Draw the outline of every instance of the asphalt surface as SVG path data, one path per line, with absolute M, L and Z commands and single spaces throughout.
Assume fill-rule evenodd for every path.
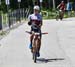
M 42 44 L 40 54 L 42 55 L 37 59 L 37 63 L 34 63 L 32 59 L 32 55 L 29 48 L 29 36 L 31 36 L 24 31 L 30 31 L 30 28 L 26 23 L 20 26 L 15 29 L 11 30 L 9 34 L 7 36 L 0 40 L 0 67 L 39 67 L 37 66 L 42 67 L 75 67 L 75 62 L 74 64 L 75 60 L 75 18 L 69 18 L 67 19 L 63 19 L 61 22 L 60 20 L 58 21 L 54 20 L 56 19 L 52 20 L 44 20 L 43 23 L 42 32 L 48 32 L 48 34 L 44 35 L 42 35 Z

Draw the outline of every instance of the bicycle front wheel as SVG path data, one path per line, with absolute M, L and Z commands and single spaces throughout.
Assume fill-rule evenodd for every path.
M 37 59 L 36 53 L 33 53 L 33 58 L 35 64 Z

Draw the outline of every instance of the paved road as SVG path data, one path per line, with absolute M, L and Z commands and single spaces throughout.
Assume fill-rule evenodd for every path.
M 42 43 L 41 52 L 40 50 L 41 55 L 40 58 L 38 58 L 37 64 L 33 63 L 32 56 L 32 55 L 28 47 L 29 45 L 28 46 L 29 42 L 29 34 L 25 33 L 25 31 L 30 30 L 30 27 L 26 25 L 28 24 L 24 24 L 13 30 L 11 30 L 11 32 L 5 37 L 1 40 L 0 41 L 0 67 L 26 67 L 24 66 L 29 67 L 39 67 L 37 66 L 44 67 L 75 67 L 75 63 L 74 65 L 75 60 L 74 55 L 75 57 L 75 48 L 74 50 L 75 46 L 75 22 L 74 18 L 71 18 L 67 19 L 62 20 L 64 21 L 48 20 L 44 20 L 44 23 L 42 29 L 43 32 L 48 32 L 48 34 L 47 35 L 43 35 L 42 38 Z

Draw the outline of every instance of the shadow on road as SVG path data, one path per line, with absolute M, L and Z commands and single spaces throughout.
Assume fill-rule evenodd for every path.
M 66 60 L 63 58 L 55 58 L 51 59 L 39 58 L 38 60 L 37 58 L 37 62 L 42 63 L 46 63 L 50 62 L 61 61 Z

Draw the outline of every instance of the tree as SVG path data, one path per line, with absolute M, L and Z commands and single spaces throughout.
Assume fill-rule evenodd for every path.
M 53 0 L 53 8 L 55 11 L 55 0 Z
M 43 0 L 43 5 L 42 3 L 43 8 L 50 9 L 51 9 L 53 8 L 53 4 L 55 9 L 55 5 L 56 6 L 63 0 Z M 25 8 L 25 9 L 29 7 L 29 5 L 32 9 L 33 8 L 33 4 L 34 6 L 33 1 L 37 2 L 37 3 L 40 7 L 40 0 L 21 0 L 21 8 Z M 18 9 L 18 4 L 17 0 L 10 0 L 10 9 L 13 10 Z M 0 10 L 3 10 L 1 11 L 6 12 L 7 9 L 5 8 L 7 7 L 5 3 L 5 0 L 0 0 L 2 1 L 0 6 Z M 71 2 L 75 2 L 75 0 L 70 0 Z M 64 0 L 66 4 L 67 1 L 68 0 Z M 55 3 L 54 4 L 54 2 L 55 2 Z

